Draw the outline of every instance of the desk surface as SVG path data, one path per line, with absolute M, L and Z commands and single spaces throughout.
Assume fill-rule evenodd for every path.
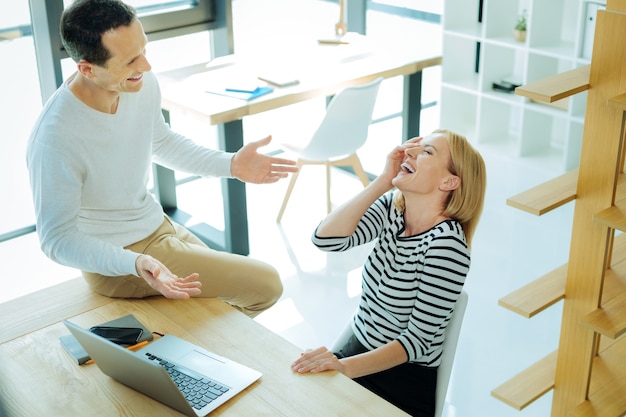
M 196 299 L 181 301 L 154 298 L 146 300 L 116 300 L 71 318 L 77 324 L 87 327 L 131 313 L 153 331 L 176 335 L 262 372 L 264 376 L 239 395 L 210 415 L 231 416 L 374 416 L 398 416 L 406 414 L 339 373 L 330 372 L 314 375 L 301 375 L 291 372 L 289 365 L 300 354 L 300 349 L 221 301 L 214 299 Z M 10 416 L 61 415 L 70 417 L 87 415 L 110 416 L 128 415 L 137 416 L 179 416 L 178 412 L 116 382 L 102 373 L 95 365 L 78 366 L 61 347 L 58 337 L 69 333 L 61 322 L 56 323 L 4 343 L 0 345 L 0 388 Z M 37 387 L 37 401 L 32 400 L 33 391 L 24 387 Z
M 333 95 L 346 86 L 362 84 L 380 77 L 386 78 L 417 73 L 426 68 L 441 65 L 441 52 L 427 43 L 412 48 L 405 42 L 401 45 L 381 44 L 365 37 L 354 42 L 346 45 L 305 45 L 297 50 L 277 52 L 265 51 L 260 55 L 242 57 L 234 55 L 217 58 L 208 63 L 198 64 L 157 74 L 160 82 L 162 93 L 162 105 L 164 109 L 194 115 L 214 125 L 230 122 L 245 117 L 318 97 L 325 97 Z M 278 74 L 299 80 L 299 84 L 282 88 L 276 87 L 272 93 L 249 101 L 207 93 L 205 90 L 211 86 L 226 86 L 253 80 L 259 75 Z

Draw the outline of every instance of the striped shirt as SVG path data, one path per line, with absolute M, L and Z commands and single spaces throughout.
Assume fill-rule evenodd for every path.
M 456 221 L 445 221 L 418 235 L 404 237 L 404 214 L 398 211 L 393 203 L 393 194 L 390 192 L 380 197 L 368 210 L 361 219 L 354 233 L 347 237 L 319 237 L 315 232 L 311 241 L 323 251 L 342 251 L 378 239 L 363 268 L 361 298 L 351 326 L 357 338 L 367 348 L 372 350 L 397 339 L 406 351 L 409 362 L 435 367 L 440 363 L 445 329 L 450 319 L 453 308 L 461 292 L 470 264 L 470 256 L 461 225 Z

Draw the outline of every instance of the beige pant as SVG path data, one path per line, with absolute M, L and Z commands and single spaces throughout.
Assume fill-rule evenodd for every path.
M 129 245 L 126 249 L 142 254 L 147 254 L 159 260 L 175 274 L 184 277 L 197 272 L 202 285 L 200 297 L 218 297 L 251 317 L 255 316 L 275 304 L 281 295 L 283 288 L 278 272 L 271 266 L 263 262 L 244 256 L 210 249 L 204 243 L 185 228 L 171 221 L 166 217 L 161 226 L 151 235 L 139 242 Z M 132 275 L 117 277 L 110 277 L 83 271 L 83 277 L 94 291 L 109 297 L 132 298 L 142 298 L 161 294 L 155 290 L 142 278 Z

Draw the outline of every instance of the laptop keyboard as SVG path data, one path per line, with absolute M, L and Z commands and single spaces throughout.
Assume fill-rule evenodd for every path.
M 230 389 L 212 380 L 187 369 L 171 363 L 147 352 L 146 355 L 150 360 L 157 361 L 168 373 L 193 408 L 200 410 L 211 402 L 218 398 Z

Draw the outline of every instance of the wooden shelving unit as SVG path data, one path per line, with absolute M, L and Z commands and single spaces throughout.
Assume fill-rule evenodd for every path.
M 626 415 L 626 291 L 626 233 L 626 204 L 626 187 L 624 183 L 624 150 L 626 146 L 626 65 L 626 1 L 607 0 L 606 10 L 598 10 L 591 65 L 526 85 L 516 92 L 526 97 L 549 102 L 570 97 L 585 91 L 587 96 L 579 168 L 512 198 L 508 202 L 511 206 L 540 215 L 571 201 L 575 203 L 569 262 L 501 299 L 500 304 L 529 318 L 563 299 L 563 315 L 558 349 L 492 391 L 492 395 L 520 410 L 548 391 L 553 390 L 552 417 L 617 417 Z

